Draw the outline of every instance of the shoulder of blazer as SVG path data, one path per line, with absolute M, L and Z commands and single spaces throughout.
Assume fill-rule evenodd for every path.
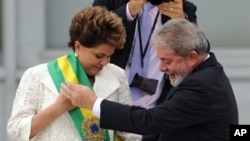
M 123 5 L 127 3 L 128 2 L 130 1 L 128 0 L 113 0 L 113 5 L 114 5 L 113 9 L 115 10 L 119 8 Z

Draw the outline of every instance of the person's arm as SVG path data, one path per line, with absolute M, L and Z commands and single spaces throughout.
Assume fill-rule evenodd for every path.
M 115 2 L 117 1 L 111 0 L 94 0 L 92 4 L 92 6 L 103 6 L 107 8 L 107 10 L 112 11 L 116 10 L 118 8 L 116 6 L 119 4 Z
M 197 24 L 197 17 L 196 13 L 197 9 L 196 5 L 192 3 L 191 2 L 186 0 L 183 4 L 183 9 L 185 14 L 185 18 L 194 23 Z
M 35 75 L 37 74 L 34 69 L 29 69 L 24 72 L 24 73 L 20 81 L 18 86 L 13 104 L 11 115 L 9 120 L 7 124 L 7 130 L 10 137 L 13 141 L 19 140 L 23 141 L 24 140 L 29 140 L 31 131 L 31 126 L 32 118 L 37 112 L 38 107 L 39 103 L 42 99 L 41 97 L 41 93 L 39 92 L 40 86 L 39 79 L 40 78 Z
M 7 124 L 7 129 L 8 133 L 12 140 L 28 140 L 33 137 L 40 131 L 45 127 L 63 111 L 60 110 L 63 110 L 63 105 L 66 106 L 65 103 L 60 105 L 53 104 L 43 111 L 38 111 L 39 107 L 41 103 L 40 102 L 44 100 L 43 97 L 43 92 L 41 88 L 41 82 L 40 77 L 41 77 L 40 73 L 44 73 L 40 70 L 45 70 L 39 67 L 35 67 L 35 69 L 28 69 L 23 75 L 20 81 L 13 104 L 13 107 L 12 111 L 11 116 Z M 58 104 L 64 97 L 61 96 L 61 100 L 57 100 Z M 69 100 L 68 102 L 71 104 Z
M 92 6 L 100 6 L 105 7 L 108 9 L 106 10 L 113 11 L 118 15 L 124 20 L 126 20 L 126 6 L 128 1 L 124 0 L 94 0 L 92 4 Z
M 144 0 L 94 0 L 94 3 L 93 1 L 92 6 L 101 6 L 106 8 L 110 11 L 114 11 L 117 14 L 124 20 L 132 21 L 136 18 L 137 14 L 141 12 L 142 5 L 144 2 Z
M 123 139 L 130 141 L 129 140 L 137 141 L 141 141 L 142 137 L 141 135 L 137 134 L 122 132 L 116 131 L 118 135 L 119 134 Z M 94 104 L 92 111 L 93 115 L 94 115 L 100 119 L 101 114 L 101 110 L 100 107 L 103 100 L 102 98 L 98 97 Z
M 202 84 L 199 80 L 195 79 L 195 81 L 191 80 L 189 81 L 193 83 L 186 83 L 186 85 L 178 86 L 178 90 L 173 88 L 169 93 L 171 96 L 173 92 L 175 96 L 172 97 L 171 100 L 166 101 L 159 105 L 153 108 L 149 109 L 145 109 L 137 106 L 133 106 L 121 104 L 116 102 L 106 100 L 102 100 L 97 107 L 100 107 L 100 126 L 104 128 L 134 133 L 146 135 L 162 132 L 167 132 L 184 128 L 194 125 L 206 122 L 208 119 L 210 114 L 210 102 L 206 90 Z M 80 85 L 68 84 L 62 86 L 62 92 L 65 96 L 70 95 L 73 105 L 82 107 L 87 108 L 94 111 L 94 108 L 97 102 L 96 102 L 98 98 L 88 87 Z
M 56 101 L 51 105 L 47 108 L 40 112 L 36 114 L 32 117 L 31 125 L 31 129 L 30 138 L 31 138 L 41 131 L 58 117 L 62 114 L 76 107 L 74 106 L 72 106 L 71 102 L 66 98 L 62 95 L 59 94 L 59 95 Z

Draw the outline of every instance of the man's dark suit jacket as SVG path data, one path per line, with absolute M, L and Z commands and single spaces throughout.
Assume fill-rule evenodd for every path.
M 180 83 L 178 87 L 174 87 L 170 90 L 166 97 L 164 102 L 154 108 L 148 110 L 133 106 L 125 106 L 118 103 L 112 102 L 105 100 L 101 103 L 101 114 L 100 123 L 101 127 L 121 131 L 132 132 L 144 135 L 151 135 L 143 139 L 149 141 L 218 141 L 229 140 L 229 128 L 230 124 L 238 124 L 238 112 L 235 97 L 230 83 L 220 63 L 218 63 L 213 53 L 210 53 L 211 56 L 201 64 L 188 76 Z
M 126 67 L 131 50 L 132 45 L 134 37 L 136 23 L 136 19 L 132 22 L 127 20 L 126 11 L 126 5 L 129 0 L 94 0 L 93 5 L 94 6 L 102 6 L 106 7 L 109 11 L 113 11 L 121 17 L 123 21 L 123 23 L 125 27 L 127 36 L 126 37 L 126 41 L 123 49 L 121 50 L 116 50 L 114 54 L 111 57 L 111 58 L 110 62 L 115 64 L 124 69 Z M 197 23 L 196 18 L 197 18 L 196 13 L 197 8 L 194 4 L 190 2 L 185 0 L 183 3 L 183 7 L 185 14 L 186 12 L 187 17 L 191 22 L 196 23 Z M 165 93 L 171 88 L 169 80 L 165 80 L 164 86 L 160 96 L 157 102 L 157 104 L 161 103 L 164 99 L 165 97 Z M 168 16 L 162 15 L 161 14 L 163 24 L 169 20 L 170 19 Z

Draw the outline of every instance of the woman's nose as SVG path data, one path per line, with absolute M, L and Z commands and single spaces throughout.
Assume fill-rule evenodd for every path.
M 100 62 L 100 64 L 104 66 L 108 64 L 110 60 L 110 58 L 104 58 L 106 59 L 102 59 Z

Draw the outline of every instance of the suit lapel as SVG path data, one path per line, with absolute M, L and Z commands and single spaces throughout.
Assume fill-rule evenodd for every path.
M 58 92 L 55 85 L 54 84 L 54 83 L 51 77 L 50 76 L 49 74 L 48 76 L 41 80 L 42 84 L 46 87 L 54 94 L 58 95 Z
M 112 73 L 112 72 L 105 67 L 104 67 L 98 75 L 96 75 L 95 80 L 95 82 L 93 88 L 96 95 L 102 97 L 102 98 L 106 98 L 110 95 L 116 90 L 120 87 L 121 84 L 120 83 L 117 79 Z
M 170 82 L 169 78 L 166 77 L 166 74 L 164 74 L 164 81 L 163 79 L 164 83 L 160 96 L 157 101 L 157 105 L 165 101 L 167 95 L 172 87 L 171 83 Z
M 172 87 L 168 93 L 166 97 L 165 101 L 171 98 L 175 92 L 177 88 L 178 87 Z

